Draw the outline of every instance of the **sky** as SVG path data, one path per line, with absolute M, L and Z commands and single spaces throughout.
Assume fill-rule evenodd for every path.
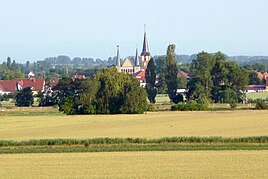
M 110 56 L 116 56 L 116 45 L 120 46 L 121 57 L 134 56 L 136 47 L 141 51 L 144 31 L 144 24 L 146 24 L 146 28 L 150 51 L 152 55 L 161 55 L 166 53 L 166 49 L 169 44 L 176 44 L 176 54 L 194 54 L 203 51 L 212 52 L 221 51 L 226 54 L 234 56 L 239 55 L 268 55 L 268 9 L 268 0 L 262 0 L 144 0 L 41 0 L 0 0 L 0 62 L 3 62 L 8 56 L 19 62 L 33 61 L 42 60 L 47 57 L 51 57 L 61 55 L 66 55 L 72 58 L 77 57 L 88 57 L 106 59 Z

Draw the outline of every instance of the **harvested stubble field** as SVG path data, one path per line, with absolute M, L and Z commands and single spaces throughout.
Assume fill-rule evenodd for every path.
M 95 115 L 75 116 L 57 115 L 54 113 L 39 116 L 40 110 L 36 116 L 33 112 L 29 115 L 12 116 L 4 115 L 0 116 L 0 140 L 19 140 L 40 139 L 63 138 L 82 139 L 87 138 L 110 137 L 110 138 L 117 137 L 124 138 L 128 137 L 151 138 L 157 138 L 175 136 L 212 136 L 233 137 L 256 136 L 268 136 L 268 111 L 246 110 L 240 111 L 217 111 L 195 112 L 157 112 L 140 115 Z
M 179 152 L 124 152 L 102 153 L 72 153 L 68 154 L 64 153 L 58 154 L 25 154 L 1 155 L 0 170 L 0 175 L 4 178 L 268 178 L 268 151 L 181 151 Z

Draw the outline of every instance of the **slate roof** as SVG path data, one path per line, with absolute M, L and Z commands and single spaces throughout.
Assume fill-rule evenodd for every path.
M 142 51 L 141 56 L 150 56 L 149 48 L 147 38 L 146 32 L 145 30 L 144 35 L 143 47 Z

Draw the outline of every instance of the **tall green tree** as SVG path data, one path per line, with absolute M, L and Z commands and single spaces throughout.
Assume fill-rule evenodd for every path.
M 226 89 L 226 85 L 228 81 L 227 77 L 228 71 L 226 64 L 227 58 L 223 53 L 219 52 L 217 52 L 212 58 L 212 64 L 213 66 L 211 70 L 211 74 L 213 83 L 211 94 L 212 95 L 212 99 L 217 101 L 218 97 L 220 93 L 219 92 Z
M 188 82 L 186 78 L 184 77 L 178 77 L 178 88 L 181 89 L 186 89 L 187 88 L 187 84 Z
M 7 68 L 10 69 L 11 69 L 11 58 L 9 56 L 7 59 Z
M 177 99 L 178 80 L 177 76 L 178 72 L 178 71 L 176 59 L 175 46 L 174 44 L 171 45 L 169 45 L 167 49 L 167 52 L 165 64 L 166 66 L 165 81 L 167 85 L 168 91 L 168 93 L 170 100 L 176 103 L 178 102 Z
M 26 70 L 28 74 L 30 71 L 30 62 L 28 60 L 26 63 Z
M 166 67 L 165 63 L 166 59 L 166 56 L 160 56 L 155 59 L 156 69 L 156 73 L 158 76 L 158 83 L 156 84 L 157 90 L 158 93 L 161 94 L 166 94 L 167 92 L 167 86 L 165 80 Z
M 210 100 L 211 96 L 211 90 L 213 87 L 213 83 L 211 74 L 211 70 L 213 66 L 212 61 L 212 57 L 209 53 L 205 52 L 202 52 L 197 55 L 197 59 L 192 61 L 190 68 L 190 72 L 191 78 L 188 84 L 188 89 L 189 89 L 188 93 L 188 97 L 191 99 L 197 100 L 199 103 L 208 104 Z
M 146 83 L 146 87 L 145 87 L 146 89 L 149 101 L 154 104 L 155 102 L 155 98 L 157 94 L 156 83 L 156 76 L 154 60 L 155 59 L 151 58 L 148 64 L 147 68 L 145 72 Z
M 33 94 L 31 88 L 32 87 L 29 87 L 25 88 L 20 91 L 18 91 L 18 94 L 17 92 L 15 99 L 16 97 L 16 104 L 14 105 L 21 107 L 23 106 L 26 107 L 32 106 L 34 101 Z

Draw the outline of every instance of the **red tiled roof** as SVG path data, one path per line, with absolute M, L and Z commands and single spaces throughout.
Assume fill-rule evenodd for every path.
M 178 72 L 177 77 L 183 77 L 187 79 L 189 79 L 190 78 L 188 74 L 189 73 L 187 73 L 183 71 L 179 71 L 179 74 Z
M 17 83 L 21 85 L 23 87 L 21 88 L 31 87 L 33 91 L 42 91 L 44 88 L 45 81 L 44 79 L 40 79 L 30 78 L 28 79 L 24 79 L 6 80 L 0 80 L 0 85 L 5 92 L 12 92 L 16 91 L 17 87 L 16 88 Z
M 30 87 L 31 87 L 33 91 L 42 91 L 44 89 L 45 81 L 44 79 L 40 79 L 31 78 L 27 79 L 23 79 L 19 81 L 18 82 L 22 81 L 23 85 L 22 86 L 23 88 Z
M 133 75 L 135 78 L 140 77 L 145 77 L 145 71 L 140 71 L 138 72 L 137 72 Z
M 8 92 L 14 92 L 16 89 L 16 85 L 17 81 L 15 80 L 0 80 L 0 86 L 2 87 L 3 91 Z
M 141 81 L 144 82 L 146 81 L 145 76 L 145 71 L 138 71 L 140 72 L 136 72 L 133 76 L 135 78 L 141 82 Z
M 54 81 L 50 83 L 50 87 L 52 88 L 56 86 L 59 82 L 60 81 Z
M 262 80 L 263 78 L 264 80 L 264 75 L 260 72 L 256 72 L 258 76 L 258 78 Z

